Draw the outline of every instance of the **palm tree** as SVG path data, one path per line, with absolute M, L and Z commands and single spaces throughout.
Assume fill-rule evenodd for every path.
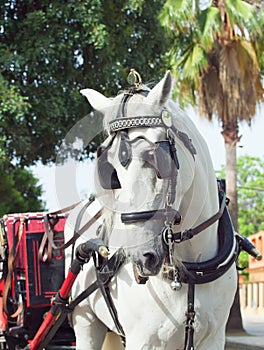
M 260 23 L 260 7 L 241 0 L 213 0 L 209 1 L 187 0 L 167 0 L 160 16 L 161 23 L 166 28 L 171 39 L 171 51 L 168 56 L 176 81 L 175 91 L 181 103 L 189 102 L 193 104 L 198 104 L 200 115 L 212 120 L 213 116 L 217 117 L 221 123 L 226 153 L 226 185 L 227 195 L 230 200 L 229 209 L 235 228 L 238 229 L 237 220 L 238 211 L 237 202 L 237 187 L 236 146 L 240 139 L 239 130 L 239 121 L 246 121 L 250 123 L 256 112 L 256 106 L 263 98 L 263 90 L 261 82 L 261 74 L 260 65 L 262 52 L 260 46 L 263 42 L 263 36 Z M 238 316 L 231 323 L 230 328 L 242 329 L 242 324 L 238 297 L 235 308 L 239 310 Z

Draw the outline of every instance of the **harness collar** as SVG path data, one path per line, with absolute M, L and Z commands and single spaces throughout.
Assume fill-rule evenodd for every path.
M 226 205 L 224 205 L 223 213 L 219 219 L 218 230 L 218 238 L 219 246 L 217 255 L 213 258 L 204 262 L 182 262 L 183 269 L 176 267 L 176 274 L 177 278 L 176 281 L 173 269 L 170 269 L 170 266 L 164 266 L 164 273 L 166 277 L 176 282 L 199 284 L 208 283 L 222 276 L 231 266 L 237 258 L 239 253 L 238 244 L 238 239 L 235 233 Z M 223 201 L 225 204 L 225 198 L 221 192 L 219 195 L 221 203 L 221 208 Z

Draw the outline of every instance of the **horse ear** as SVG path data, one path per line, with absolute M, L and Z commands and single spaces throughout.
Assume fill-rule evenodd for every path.
M 80 93 L 85 96 L 91 105 L 95 110 L 103 112 L 106 108 L 110 107 L 112 103 L 112 101 L 111 99 L 106 97 L 102 94 L 92 89 L 83 89 L 79 91 L 81 92 Z
M 161 81 L 152 89 L 147 97 L 146 103 L 153 104 L 160 106 L 161 108 L 167 101 L 170 96 L 172 85 L 172 78 L 171 73 L 172 72 L 168 71 L 167 72 Z

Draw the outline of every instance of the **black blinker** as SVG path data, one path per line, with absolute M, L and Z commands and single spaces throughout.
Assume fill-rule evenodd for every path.
M 156 143 L 156 146 L 154 154 L 155 164 L 156 169 L 158 178 L 163 179 L 168 178 L 171 176 L 172 172 L 172 160 L 170 147 L 170 143 L 167 141 L 161 141 Z
M 119 160 L 123 167 L 124 165 L 124 167 L 128 166 L 132 159 L 132 153 L 131 146 L 129 142 L 128 136 L 128 132 L 124 130 L 120 132 L 121 136 L 121 138 L 119 150 Z
M 108 156 L 107 152 L 108 148 L 101 146 L 99 146 L 97 152 L 98 156 L 97 163 L 98 175 L 101 186 L 105 189 L 117 189 L 121 188 L 121 185 L 116 170 L 111 163 L 108 162 L 107 156 Z

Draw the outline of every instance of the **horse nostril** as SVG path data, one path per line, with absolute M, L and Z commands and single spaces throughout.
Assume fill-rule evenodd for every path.
M 158 265 L 159 261 L 157 254 L 154 252 L 144 252 L 143 255 L 145 258 L 145 264 L 146 266 L 150 266 L 154 267 Z

